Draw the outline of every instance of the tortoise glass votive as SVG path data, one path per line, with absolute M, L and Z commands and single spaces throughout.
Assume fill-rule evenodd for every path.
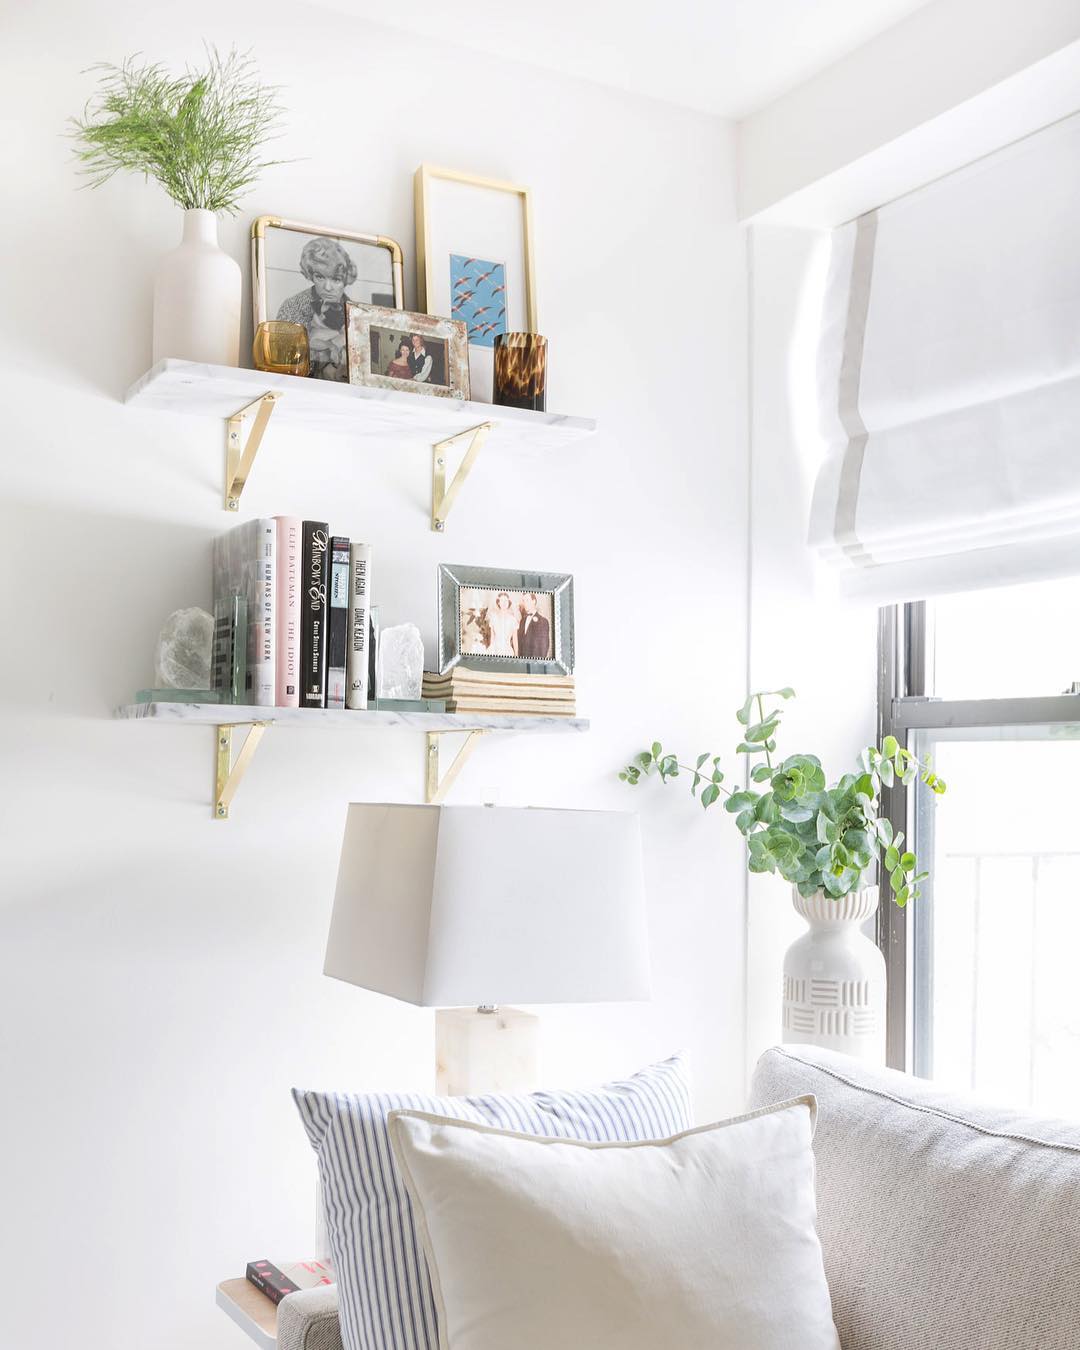
M 494 349 L 494 385 L 493 402 L 498 405 L 543 411 L 546 403 L 547 339 L 541 335 L 522 332 L 512 332 L 496 335 Z

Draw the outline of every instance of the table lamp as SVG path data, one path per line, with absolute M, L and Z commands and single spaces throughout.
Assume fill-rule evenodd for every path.
M 474 1091 L 523 1091 L 537 1086 L 538 1017 L 503 1004 L 631 1001 L 649 998 L 649 971 L 639 823 L 636 815 L 622 812 L 480 806 L 353 804 L 349 805 L 324 968 L 326 975 L 417 1005 L 436 1008 L 437 1092 L 452 1096 Z

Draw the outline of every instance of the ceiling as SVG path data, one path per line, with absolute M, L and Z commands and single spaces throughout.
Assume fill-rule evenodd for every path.
M 328 7 L 432 38 L 728 117 L 739 118 L 768 103 L 924 5 L 928 0 L 529 0 L 412 0 L 397 6 L 367 0 L 321 0 Z

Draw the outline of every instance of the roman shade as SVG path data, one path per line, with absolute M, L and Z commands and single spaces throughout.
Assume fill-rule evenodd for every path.
M 1073 116 L 834 231 L 819 354 L 818 387 L 826 454 L 815 485 L 809 539 L 818 554 L 841 570 L 843 591 L 880 602 L 1080 572 L 1080 115 Z

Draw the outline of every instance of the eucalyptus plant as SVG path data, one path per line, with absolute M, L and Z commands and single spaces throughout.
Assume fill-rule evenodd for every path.
M 80 170 L 96 188 L 121 171 L 132 171 L 156 180 L 181 208 L 236 214 L 240 198 L 250 189 L 263 169 L 281 161 L 260 159 L 261 146 L 274 137 L 282 112 L 275 87 L 261 85 L 252 57 L 232 50 L 224 56 L 208 45 L 206 68 L 172 76 L 163 66 L 128 57 L 121 66 L 103 63 L 91 68 L 99 73 L 98 88 L 81 117 L 69 120 Z
M 639 754 L 618 776 L 633 787 L 653 772 L 665 783 L 686 773 L 691 776 L 691 792 L 706 810 L 721 799 L 747 843 L 750 873 L 778 873 L 807 897 L 819 890 L 837 900 L 866 884 L 867 872 L 878 861 L 889 878 L 894 901 L 901 907 L 917 897 L 928 872 L 918 870 L 917 860 L 881 809 L 882 788 L 919 781 L 938 796 L 946 791 L 946 783 L 932 771 L 929 756 L 921 761 L 891 736 L 861 752 L 859 772 L 845 774 L 830 787 L 818 757 L 800 753 L 775 761 L 782 702 L 766 710 L 766 702 L 794 698 L 791 687 L 751 694 L 736 715 L 744 731 L 736 752 L 747 757 L 750 782 L 761 788 L 726 788 L 720 757 L 704 751 L 691 769 L 657 742 Z

